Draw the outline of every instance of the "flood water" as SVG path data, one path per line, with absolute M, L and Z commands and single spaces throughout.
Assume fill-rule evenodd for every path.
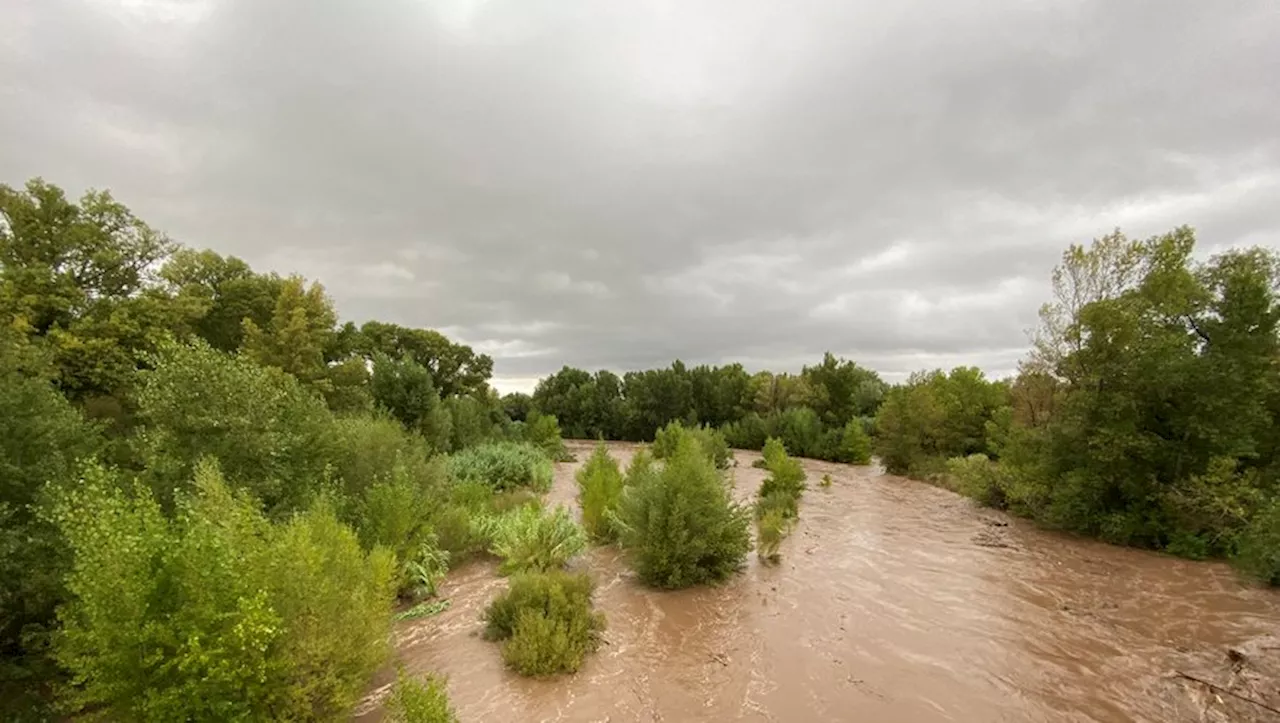
M 801 502 L 800 525 L 783 544 L 781 564 L 763 567 L 752 552 L 744 572 L 722 586 L 673 592 L 649 590 L 634 581 L 617 550 L 595 548 L 575 564 L 592 572 L 598 581 L 597 607 L 608 616 L 607 640 L 576 675 L 547 680 L 525 679 L 504 670 L 497 645 L 480 638 L 482 609 L 506 585 L 491 562 L 472 563 L 452 573 L 440 591 L 453 606 L 436 617 L 397 624 L 397 656 L 410 673 L 433 671 L 447 675 L 451 699 L 462 721 L 958 721 L 1189 721 L 1210 719 L 1170 675 L 1193 661 L 1270 632 L 1280 626 L 1280 594 L 1244 584 L 1223 564 L 1192 562 L 1047 532 L 927 484 L 886 475 L 879 469 L 805 461 L 810 487 Z M 749 465 L 759 454 L 736 452 L 736 494 L 748 500 L 765 474 Z M 548 502 L 573 504 L 578 463 L 561 464 Z M 386 670 L 357 714 L 361 720 L 376 721 L 391 672 Z M 617 443 L 610 450 L 625 465 L 634 447 Z M 826 472 L 835 480 L 828 490 L 815 483 Z M 583 461 L 590 446 L 570 445 Z

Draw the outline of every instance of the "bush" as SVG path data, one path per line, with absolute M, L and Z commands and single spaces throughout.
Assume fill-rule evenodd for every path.
M 392 551 L 403 565 L 416 557 L 428 537 L 432 537 L 430 522 L 433 512 L 440 502 L 441 488 L 434 482 L 423 483 L 409 478 L 407 470 L 398 464 L 389 480 L 376 482 L 365 490 L 362 498 L 357 502 L 356 527 L 361 541 L 366 549 L 382 546 Z
M 544 573 L 521 574 L 513 578 L 508 591 L 490 604 L 485 613 L 487 639 L 504 641 L 503 657 L 508 666 L 523 675 L 540 676 L 574 672 L 579 669 L 586 655 L 595 650 L 605 623 L 603 615 L 594 612 L 591 600 L 595 585 L 586 573 L 570 574 L 560 571 Z
M 806 475 L 800 462 L 788 456 L 780 440 L 772 437 L 765 445 L 763 452 L 766 468 L 770 473 L 762 482 L 757 494 L 761 500 L 772 499 L 769 506 L 783 511 L 788 520 L 798 515 L 798 502 L 805 488 Z
M 496 492 L 503 492 L 523 487 L 528 487 L 542 493 L 550 489 L 554 474 L 553 464 L 541 450 L 529 443 L 503 442 L 492 442 L 465 449 L 451 456 L 448 466 L 451 476 L 458 482 L 483 482 Z
M 740 419 L 724 425 L 721 429 L 728 445 L 736 449 L 756 450 L 761 448 L 769 436 L 769 426 L 764 419 L 758 413 L 752 412 Z
M 401 670 L 386 702 L 387 719 L 391 723 L 457 723 L 458 719 L 448 699 L 445 680 L 430 674 L 420 681 L 410 678 Z
M 571 461 L 571 456 L 563 442 L 561 430 L 556 417 L 548 414 L 542 414 L 534 411 L 529 413 L 527 419 L 520 428 L 520 440 L 529 442 L 543 451 L 549 459 L 560 462 Z
M 388 480 L 397 473 L 420 487 L 428 489 L 443 489 L 448 479 L 442 460 L 431 458 L 428 446 L 420 435 L 405 430 L 395 419 L 384 416 L 350 416 L 335 418 L 330 431 L 330 447 L 333 451 L 329 459 L 334 477 L 339 481 L 346 496 L 352 499 L 360 499 L 367 489 L 378 482 Z
M 1234 564 L 1251 577 L 1270 585 L 1280 585 L 1280 500 L 1272 500 L 1269 504 L 1255 513 L 1250 523 L 1239 536 L 1236 552 L 1233 558 Z
M 190 484 L 196 464 L 205 456 L 217 458 L 228 482 L 234 487 L 248 489 L 275 515 L 304 508 L 319 489 L 331 451 L 333 418 L 323 401 L 306 390 L 295 378 L 275 368 L 262 367 L 244 357 L 224 354 L 199 341 L 191 345 L 168 344 L 154 360 L 155 370 L 145 373 L 138 397 L 139 416 L 147 425 L 138 440 L 156 495 L 167 505 L 176 486 Z
M 780 544 L 787 534 L 789 522 L 781 509 L 769 509 L 756 518 L 758 555 L 761 560 L 767 562 L 775 562 L 780 559 Z
M 624 482 L 624 487 L 637 485 L 657 474 L 654 458 L 648 447 L 641 445 L 634 453 L 627 467 Z
M 713 462 L 718 469 L 727 469 L 732 458 L 730 450 L 723 434 L 711 427 L 700 427 L 686 428 L 678 421 L 673 421 L 657 431 L 652 450 L 655 457 L 659 459 L 667 459 L 674 453 L 681 439 L 687 436 L 695 440 L 708 458 Z
M 664 588 L 678 588 L 725 579 L 740 568 L 750 547 L 749 514 L 733 502 L 725 482 L 696 441 L 687 438 L 681 441 L 660 472 L 648 475 L 625 489 L 619 509 L 620 537 L 633 567 L 644 583 Z
M 579 490 L 578 499 L 582 512 L 583 527 L 590 538 L 599 542 L 609 542 L 617 538 L 616 527 L 613 521 L 624 484 L 623 477 L 616 460 L 610 455 L 606 446 L 601 442 L 583 467 L 575 474 Z
M 871 459 L 871 440 L 865 431 L 864 425 L 860 419 L 855 418 L 846 424 L 842 431 L 835 461 L 859 465 L 869 464 Z
M 419 599 L 434 597 L 437 593 L 437 585 L 445 576 L 449 568 L 450 554 L 439 547 L 437 537 L 433 532 L 424 536 L 415 555 L 403 561 L 402 568 L 407 579 L 406 584 L 402 584 L 402 591 L 407 586 L 410 596 Z
M 392 554 L 380 549 L 366 555 L 352 532 L 340 523 L 323 499 L 287 523 L 271 525 L 260 513 L 256 499 L 230 490 L 213 464 L 199 465 L 193 490 L 177 495 L 175 519 L 166 519 L 152 495 L 143 488 L 126 495 L 111 474 L 98 467 L 88 467 L 79 487 L 61 494 L 50 513 L 74 552 L 74 565 L 66 583 L 71 598 L 58 612 L 63 627 L 54 644 L 55 657 L 73 676 L 72 708 L 101 707 L 117 718 L 143 721 L 337 718 L 346 715 L 387 653 L 394 570 Z
M 982 505 L 1003 510 L 1007 505 L 1007 501 L 1001 466 L 983 454 L 975 454 L 961 458 L 953 458 L 947 461 L 947 471 L 952 487 L 958 492 L 973 499 Z
M 586 537 L 582 529 L 563 506 L 548 514 L 534 506 L 523 506 L 497 519 L 490 550 L 496 555 L 504 559 L 499 572 L 507 575 L 514 572 L 547 571 L 562 567 L 571 559 L 586 548 Z

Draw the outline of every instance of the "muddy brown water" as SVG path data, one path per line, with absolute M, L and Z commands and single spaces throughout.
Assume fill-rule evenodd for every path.
M 453 606 L 436 617 L 397 624 L 396 656 L 409 673 L 444 673 L 452 701 L 462 721 L 975 721 L 1189 721 L 1206 719 L 1205 699 L 1185 696 L 1171 676 L 1195 656 L 1214 653 L 1278 629 L 1280 593 L 1246 586 L 1223 564 L 1192 562 L 1046 532 L 927 484 L 883 474 L 880 469 L 805 461 L 811 487 L 802 500 L 800 524 L 782 546 L 782 564 L 763 567 L 752 554 L 744 571 L 724 585 L 671 592 L 648 590 L 635 581 L 617 550 L 596 547 L 574 564 L 598 579 L 597 607 L 609 617 L 605 643 L 578 674 L 547 680 L 526 679 L 504 670 L 497 645 L 480 638 L 482 608 L 506 586 L 492 562 L 471 563 L 452 573 L 440 590 Z M 736 452 L 736 496 L 748 500 L 765 474 L 749 465 L 759 454 Z M 560 464 L 548 502 L 574 505 L 576 463 Z M 359 720 L 376 721 L 393 672 L 387 669 L 356 713 Z M 613 443 L 610 451 L 625 465 L 635 447 Z M 835 481 L 828 490 L 815 484 L 825 472 Z M 580 461 L 591 447 L 573 444 Z M 1257 708 L 1258 720 L 1280 720 Z

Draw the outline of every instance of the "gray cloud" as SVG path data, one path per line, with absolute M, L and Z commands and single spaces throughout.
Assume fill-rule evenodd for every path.
M 973 362 L 998 375 L 1014 367 L 1061 248 L 1120 227 L 1139 235 L 1190 222 L 1209 251 L 1238 243 L 1280 244 L 1280 12 L 1271 0 L 1213 3 L 928 1 L 852 3 L 828 0 L 788 5 L 752 0 L 650 4 L 512 0 L 276 0 L 8 0 L 0 40 L 0 167 L 8 184 L 36 174 L 71 188 L 104 187 L 182 242 L 244 257 L 258 267 L 304 273 L 325 283 L 346 319 L 375 318 L 442 329 L 494 355 L 499 382 L 518 385 L 565 364 L 625 369 L 664 364 L 673 358 L 794 369 L 830 348 L 895 377 L 916 368 Z

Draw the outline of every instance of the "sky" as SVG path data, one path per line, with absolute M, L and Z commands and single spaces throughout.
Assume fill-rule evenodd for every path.
M 74 193 L 102 187 L 177 242 L 241 257 L 261 271 L 298 272 L 325 285 L 343 318 L 435 328 L 495 358 L 495 387 L 523 391 L 563 365 L 622 371 L 669 364 L 741 362 L 750 369 L 796 370 L 830 350 L 898 380 L 914 369 L 975 365 L 998 377 L 1016 368 L 1062 249 L 1116 229 L 1141 238 L 1187 223 L 1197 229 L 1203 254 L 1242 244 L 1280 247 L 1280 1 L 1086 0 L 667 1 L 511 0 L 0 0 L 0 182 L 15 185 L 37 175 Z

